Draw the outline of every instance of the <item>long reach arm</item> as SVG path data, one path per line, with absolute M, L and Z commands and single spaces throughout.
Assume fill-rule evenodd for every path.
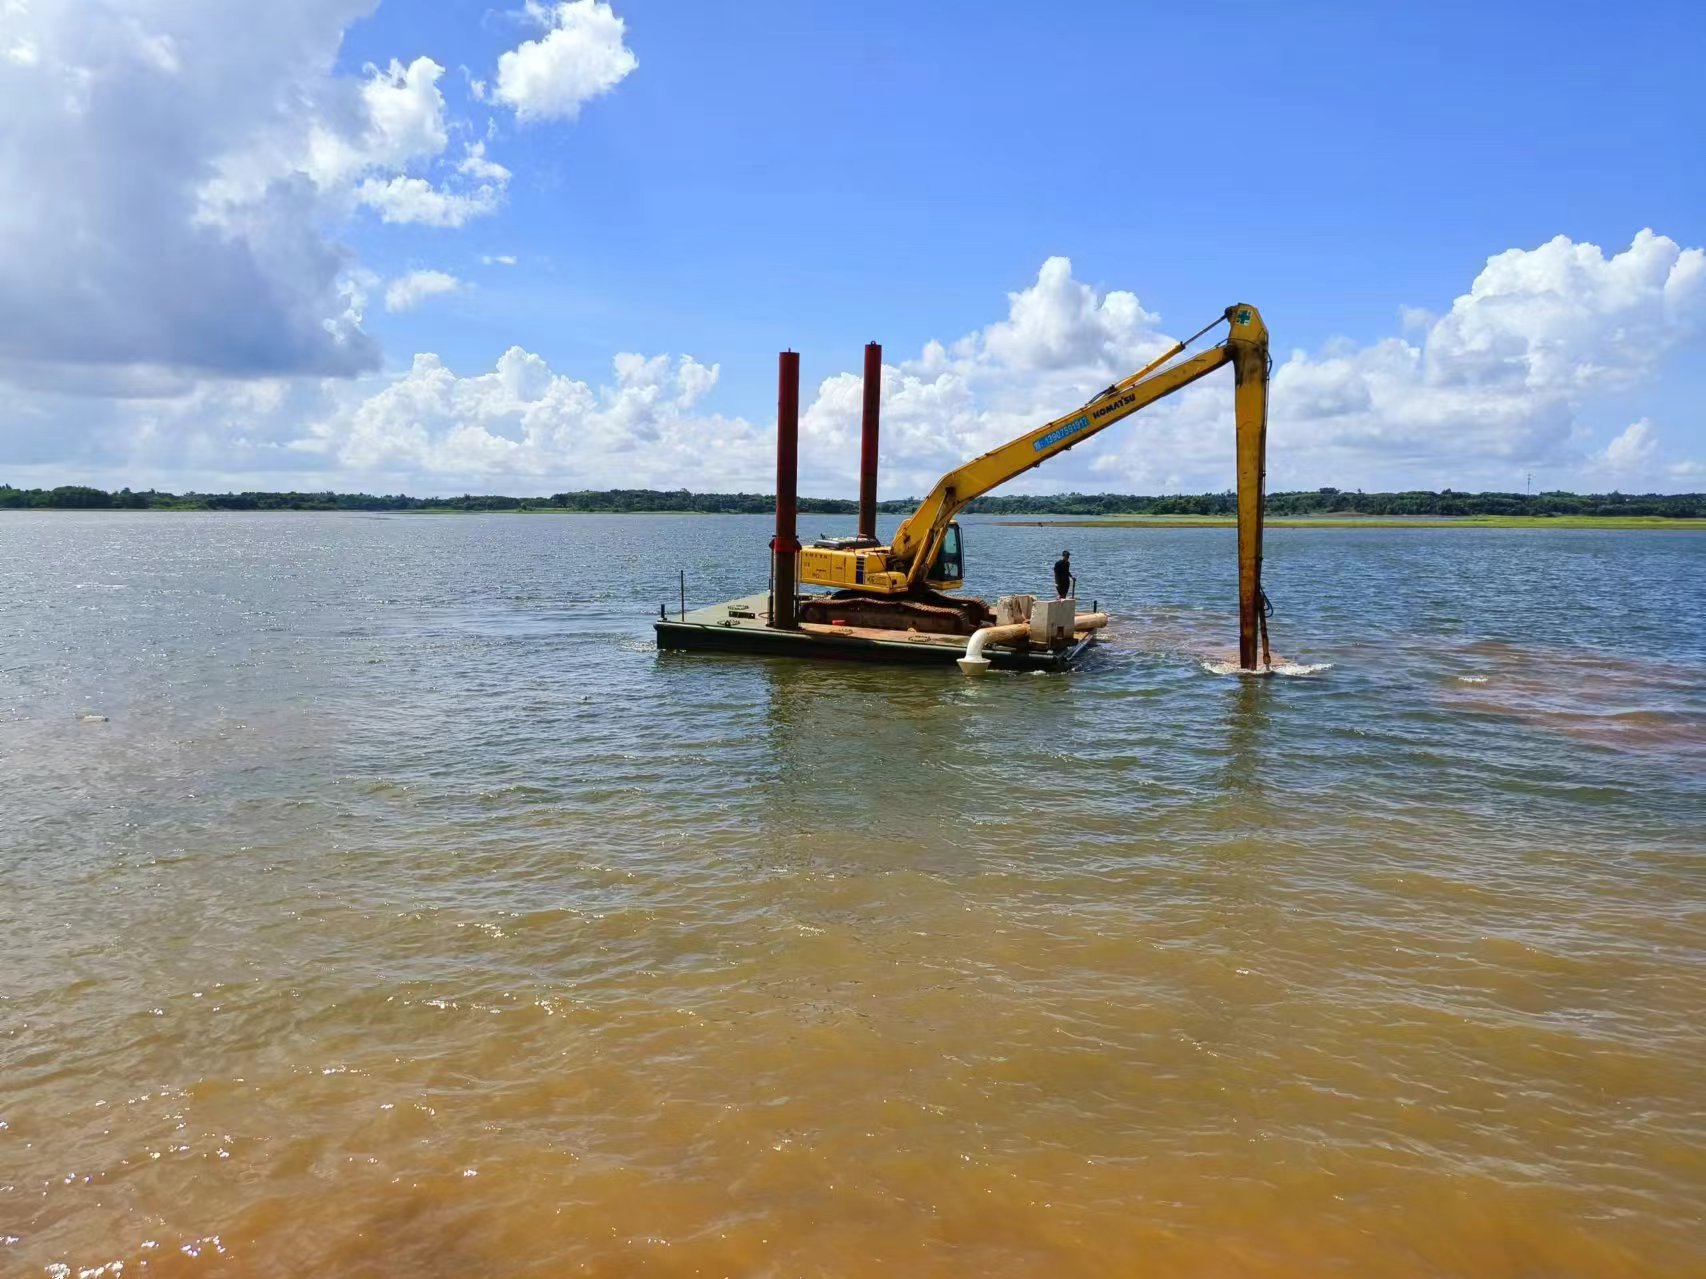
M 1186 343 L 1178 344 L 1142 370 L 1109 388 L 1086 405 L 968 462 L 943 477 L 913 513 L 899 527 L 889 547 L 889 570 L 906 573 L 908 590 L 921 590 L 952 519 L 974 499 L 1229 363 L 1234 369 L 1240 614 L 1240 666 L 1258 669 L 1263 606 L 1261 575 L 1269 357 L 1267 329 L 1256 307 L 1241 303 L 1224 311 L 1231 330 L 1226 342 L 1171 367 L 1154 371 L 1183 351 Z

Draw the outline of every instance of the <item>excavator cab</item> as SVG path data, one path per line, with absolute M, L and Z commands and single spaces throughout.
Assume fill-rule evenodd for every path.
M 940 549 L 927 575 L 927 585 L 936 590 L 959 589 L 963 584 L 963 553 L 961 531 L 957 522 L 950 522 L 943 537 Z

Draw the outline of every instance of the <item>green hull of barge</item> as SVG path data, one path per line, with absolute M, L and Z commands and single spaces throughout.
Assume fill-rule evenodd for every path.
M 794 631 L 768 626 L 768 597 L 761 594 L 687 612 L 675 618 L 660 618 L 654 624 L 659 649 L 713 651 L 778 657 L 953 667 L 966 651 L 967 637 L 807 624 Z M 1073 665 L 1095 642 L 1095 632 L 1084 632 L 1068 647 L 1058 650 L 991 647 L 984 651 L 994 670 L 1061 671 Z

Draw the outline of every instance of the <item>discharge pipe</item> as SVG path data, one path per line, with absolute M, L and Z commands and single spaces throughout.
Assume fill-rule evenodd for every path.
M 1009 643 L 1029 638 L 1031 628 L 1029 621 L 1006 625 L 980 628 L 971 636 L 964 656 L 956 662 L 962 672 L 969 676 L 980 675 L 988 670 L 991 662 L 982 655 L 986 645 L 992 643 Z
M 1030 636 L 1031 624 L 1026 622 L 980 628 L 971 636 L 964 656 L 956 661 L 962 672 L 969 676 L 981 675 L 987 671 L 992 663 L 983 656 L 983 650 L 990 644 L 1012 643 Z M 1109 624 L 1108 614 L 1101 612 L 1083 613 L 1074 616 L 1074 633 L 1078 634 L 1103 628 Z
M 877 475 L 879 454 L 879 423 L 882 365 L 880 344 L 873 342 L 866 345 L 863 380 L 863 401 L 859 508 L 857 532 L 860 537 L 876 540 Z
M 800 545 L 797 536 L 797 507 L 799 354 L 790 351 L 779 354 L 777 437 L 776 532 L 771 544 L 773 584 L 770 617 L 770 626 L 785 629 L 798 629 L 797 579 Z

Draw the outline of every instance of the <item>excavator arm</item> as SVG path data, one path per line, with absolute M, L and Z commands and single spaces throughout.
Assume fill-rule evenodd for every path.
M 996 448 L 945 475 L 897 531 L 890 545 L 890 570 L 905 573 L 908 591 L 921 590 L 951 522 L 971 501 L 1229 363 L 1234 368 L 1238 507 L 1241 666 L 1255 668 L 1262 608 L 1261 578 L 1269 335 L 1256 307 L 1237 304 L 1224 312 L 1231 331 L 1225 343 L 1159 372 L 1151 372 L 1184 350 L 1181 342 L 1144 369 L 1109 388 L 1083 407 Z

